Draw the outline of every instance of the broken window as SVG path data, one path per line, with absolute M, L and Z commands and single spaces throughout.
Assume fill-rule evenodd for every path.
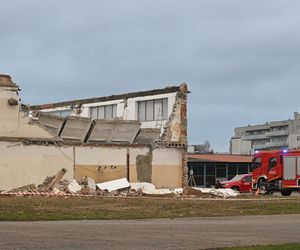
M 91 107 L 90 110 L 90 118 L 95 119 L 112 119 L 116 117 L 117 115 L 117 104 L 112 104 L 114 105 L 104 105 L 95 107 Z
M 168 117 L 168 98 L 162 98 L 164 99 L 159 99 L 143 101 L 139 101 L 138 104 L 138 120 L 143 121 L 149 121 L 166 120 Z

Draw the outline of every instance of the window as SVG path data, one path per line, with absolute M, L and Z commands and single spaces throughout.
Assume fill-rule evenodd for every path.
M 90 118 L 95 119 L 112 119 L 116 117 L 117 115 L 117 104 L 112 104 L 114 105 L 105 105 L 101 106 L 93 107 L 90 108 Z
M 243 180 L 246 182 L 252 182 L 252 176 L 246 176 Z
M 273 157 L 269 159 L 269 169 L 270 169 L 274 168 L 277 164 L 277 160 L 276 157 Z
M 287 136 L 276 136 L 278 137 L 273 137 L 272 140 L 272 142 L 286 142 L 287 140 Z
M 260 167 L 261 165 L 261 158 L 255 158 L 253 162 L 252 170 L 253 170 Z
M 49 113 L 57 116 L 66 117 L 71 115 L 72 111 L 69 109 L 65 110 L 63 110 L 53 111 L 47 112 Z
M 143 121 L 147 121 L 166 120 L 168 117 L 168 98 L 162 98 L 164 99 L 159 99 L 143 101 L 140 101 L 136 104 L 138 104 L 138 120 Z

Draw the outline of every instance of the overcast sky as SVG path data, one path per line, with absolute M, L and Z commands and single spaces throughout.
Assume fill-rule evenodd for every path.
M 294 0 L 194 0 L 185 1 L 165 0 L 108 1 L 42 0 L 0 0 L 0 72 L 10 74 L 22 89 L 21 96 L 25 104 L 35 104 L 106 95 L 178 85 L 182 82 L 186 82 L 192 92 L 189 96 L 189 143 L 196 144 L 208 140 L 217 152 L 228 151 L 230 138 L 233 134 L 235 127 L 275 120 L 292 118 L 294 111 L 300 111 L 300 0 Z

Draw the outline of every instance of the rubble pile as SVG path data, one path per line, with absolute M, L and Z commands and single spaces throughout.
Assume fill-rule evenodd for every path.
M 36 192 L 37 190 L 37 188 L 35 184 L 31 184 L 24 186 L 12 189 L 12 190 L 9 191 L 11 192 L 25 192 L 23 191 Z
M 125 178 L 100 183 L 96 183 L 92 178 L 86 176 L 79 180 L 74 180 L 70 182 L 64 179 L 63 178 L 66 172 L 66 169 L 62 169 L 55 175 L 46 177 L 43 183 L 36 187 L 35 184 L 31 184 L 13 189 L 7 192 L 2 192 L 2 194 L 16 193 L 21 194 L 22 192 L 26 192 L 26 194 L 35 193 L 47 193 L 57 195 L 89 195 L 111 197 L 136 197 L 140 196 L 157 197 L 190 198 L 229 198 L 238 196 L 240 193 L 229 189 L 201 188 L 195 187 L 175 188 L 163 188 L 157 189 L 154 184 L 145 182 L 129 183 L 127 179 Z
M 56 175 L 52 176 L 50 176 L 46 177 L 46 178 L 42 184 L 38 185 L 38 191 L 43 192 L 49 192 L 53 190 L 54 188 L 58 188 L 59 187 L 63 189 L 64 187 L 63 183 L 65 183 L 66 182 L 62 181 L 63 177 L 67 171 L 66 169 L 61 169 Z

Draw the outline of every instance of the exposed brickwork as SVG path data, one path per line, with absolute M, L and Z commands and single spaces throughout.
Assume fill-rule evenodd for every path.
M 182 154 L 182 187 L 184 187 L 188 186 L 188 158 L 187 150 L 185 150 Z
M 160 143 L 164 145 L 172 145 L 177 144 L 186 146 L 187 144 L 187 96 L 188 92 L 187 85 L 184 83 L 180 86 L 179 90 L 176 95 L 175 101 L 172 112 L 164 128 L 164 130 L 161 137 Z
M 187 185 L 188 174 L 187 163 L 188 159 L 187 152 L 188 139 L 187 128 L 187 95 L 189 92 L 186 84 L 184 82 L 180 87 L 178 92 L 177 92 L 175 101 L 172 112 L 164 128 L 159 144 L 169 147 L 177 147 L 182 149 L 182 185 L 183 187 Z
M 2 74 L 0 74 L 0 87 L 14 87 L 18 88 L 18 87 L 12 80 L 11 76 Z

